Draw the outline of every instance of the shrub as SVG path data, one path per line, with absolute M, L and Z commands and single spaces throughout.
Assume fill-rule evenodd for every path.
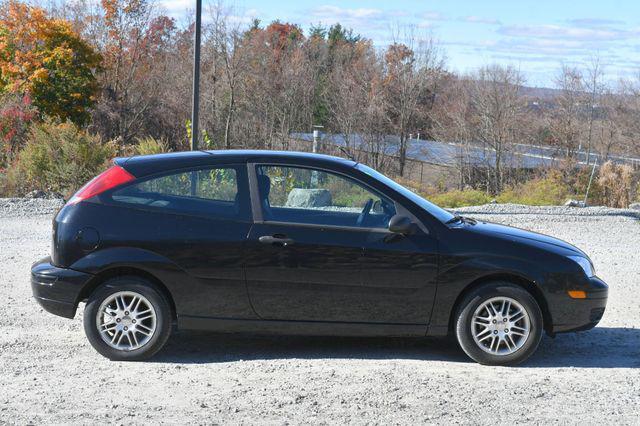
M 88 134 L 69 122 L 60 124 L 48 121 L 43 123 L 31 125 L 29 140 L 19 155 L 17 161 L 10 172 L 10 177 L 16 192 L 21 193 L 34 189 L 59 192 L 67 194 L 77 188 L 107 167 L 107 161 L 115 155 L 115 147 L 112 143 L 103 144 L 99 137 Z
M 632 200 L 633 170 L 629 165 L 617 165 L 608 160 L 601 166 L 597 181 L 601 188 L 602 196 L 602 200 L 606 206 L 621 208 L 626 208 Z
M 604 204 L 602 189 L 596 176 L 595 175 L 589 188 L 589 181 L 591 180 L 592 168 L 583 168 L 576 170 L 572 173 L 568 174 L 565 178 L 571 189 L 572 193 L 572 197 L 580 200 L 584 198 L 588 187 L 589 189 L 587 204 L 592 205 L 600 205 Z
M 483 191 L 472 189 L 466 189 L 464 190 L 453 190 L 443 193 L 425 196 L 428 200 L 442 207 L 455 208 L 469 206 L 486 204 L 490 202 L 492 198 Z
M 8 179 L 6 174 L 0 171 L 0 198 L 3 198 L 9 196 L 11 192 L 9 188 L 9 184 Z
M 37 110 L 32 106 L 29 96 L 20 96 L 5 94 L 0 97 L 0 169 L 11 163 L 15 155 L 23 146 L 26 141 L 30 123 L 37 118 Z
M 389 176 L 393 176 L 393 180 L 410 190 L 417 193 L 421 193 L 425 192 L 429 194 L 433 193 L 442 192 L 437 190 L 434 186 L 429 186 L 425 187 L 419 183 L 400 176 L 395 176 L 391 175 Z
M 445 191 L 442 179 L 434 185 L 423 186 L 416 182 L 400 177 L 396 177 L 395 180 L 402 185 L 426 199 L 442 207 L 449 208 L 453 208 L 487 204 L 493 199 L 483 191 L 469 188 L 462 190 L 453 190 Z
M 573 195 L 573 191 L 564 181 L 560 173 L 551 172 L 547 176 L 530 180 L 522 184 L 511 187 L 502 192 L 497 198 L 497 201 L 501 203 L 510 203 L 530 205 L 560 205 Z
M 162 153 L 169 152 L 169 147 L 167 142 L 162 139 L 156 139 L 152 137 L 147 137 L 143 138 L 138 138 L 137 143 L 133 148 L 134 155 L 143 155 L 158 154 Z

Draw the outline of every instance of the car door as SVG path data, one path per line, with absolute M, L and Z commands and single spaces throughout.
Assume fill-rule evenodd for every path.
M 438 248 L 437 239 L 429 233 L 428 228 L 420 224 L 412 235 L 399 235 L 374 229 L 367 236 L 361 265 L 362 269 L 363 295 L 362 303 L 367 305 L 366 311 L 370 316 L 364 319 L 369 322 L 380 322 L 390 324 L 428 324 L 436 294 L 438 266 Z M 415 222 L 419 220 L 399 206 L 400 213 L 410 216 Z
M 202 167 L 198 169 L 173 171 L 139 180 L 111 194 L 111 201 L 118 209 L 110 220 L 123 223 L 121 227 L 130 230 L 123 241 L 119 241 L 119 245 L 141 248 L 170 260 L 186 274 L 176 275 L 168 270 L 166 276 L 177 306 L 181 308 L 180 316 L 228 318 L 256 318 L 248 299 L 243 271 L 244 245 L 252 223 L 248 183 L 246 175 L 246 164 Z
M 394 243 L 392 248 L 383 245 L 385 237 L 391 236 L 387 229 L 388 221 L 396 212 L 393 201 L 350 177 L 331 171 L 298 166 L 258 164 L 250 166 L 257 201 L 254 205 L 263 215 L 251 229 L 247 245 L 245 265 L 248 291 L 252 305 L 261 318 L 276 320 L 334 321 L 345 322 L 385 322 L 400 318 L 405 323 L 407 317 L 402 314 L 402 301 L 408 302 L 418 290 L 401 285 L 394 289 L 392 285 L 392 275 L 386 270 L 379 270 L 385 276 L 372 285 L 364 285 L 363 276 L 370 277 L 362 266 L 384 252 L 404 264 L 394 269 L 398 283 L 403 280 L 403 274 L 414 276 L 420 272 L 409 263 L 416 247 L 407 241 Z M 427 307 L 420 314 L 428 314 Z M 367 246 L 372 251 L 365 255 Z M 391 303 L 386 299 L 391 296 Z

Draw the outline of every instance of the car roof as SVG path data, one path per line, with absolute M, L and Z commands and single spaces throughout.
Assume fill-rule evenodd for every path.
M 248 150 L 211 150 L 209 151 L 190 151 L 119 158 L 115 159 L 114 163 L 124 168 L 137 177 L 173 170 L 210 165 L 255 162 L 265 162 L 290 163 L 309 166 L 347 168 L 352 168 L 357 164 L 355 161 L 328 155 L 302 152 L 288 151 Z

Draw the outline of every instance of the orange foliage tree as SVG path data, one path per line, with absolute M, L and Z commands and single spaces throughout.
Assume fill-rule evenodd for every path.
M 0 7 L 0 93 L 28 94 L 41 114 L 50 116 L 63 120 L 69 120 L 77 124 L 84 124 L 89 118 L 88 108 L 92 105 L 99 87 L 94 74 L 101 64 L 101 56 L 75 32 L 67 21 L 49 18 L 43 9 L 12 0 Z

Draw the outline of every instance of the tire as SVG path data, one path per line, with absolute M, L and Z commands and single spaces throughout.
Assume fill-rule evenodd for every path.
M 541 340 L 543 329 L 543 317 L 540 307 L 532 295 L 522 288 L 509 282 L 491 282 L 478 287 L 465 296 L 456 315 L 455 332 L 459 344 L 467 355 L 480 364 L 501 366 L 516 365 L 528 359 L 536 350 Z M 523 311 L 525 315 L 518 314 L 518 310 Z M 508 309 L 509 313 L 503 315 Z
M 92 346 L 102 355 L 112 360 L 123 361 L 131 361 L 148 359 L 154 355 L 164 346 L 170 335 L 172 323 L 171 309 L 167 298 L 149 281 L 143 278 L 134 276 L 122 276 L 107 280 L 91 294 L 85 307 L 83 320 L 85 333 Z

